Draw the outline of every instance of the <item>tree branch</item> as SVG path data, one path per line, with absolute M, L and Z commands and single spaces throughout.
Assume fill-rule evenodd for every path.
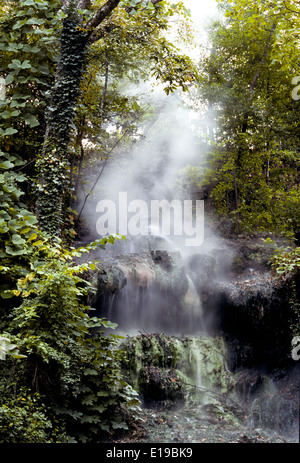
M 88 22 L 86 26 L 86 29 L 90 30 L 95 28 L 99 26 L 104 19 L 110 15 L 113 10 L 117 7 L 120 2 L 120 0 L 108 0 L 95 14 Z
M 116 147 L 126 135 L 127 135 L 128 131 L 125 131 L 125 132 L 115 143 L 106 155 L 101 169 L 91 189 L 86 196 L 83 203 L 79 213 L 76 219 L 76 223 L 78 223 L 81 217 L 83 211 L 85 207 L 87 201 L 89 197 L 92 193 L 101 177 L 107 163 L 109 159 L 109 156 Z
M 296 14 L 300 14 L 300 11 L 294 10 L 290 8 L 286 5 L 286 1 L 284 1 L 284 5 L 285 9 L 286 9 L 291 12 Z
M 90 21 L 86 24 L 86 29 L 93 29 L 97 28 L 106 17 L 117 7 L 121 0 L 109 0 L 106 4 L 102 6 Z M 93 32 L 90 37 L 90 43 L 94 43 L 102 38 L 107 34 L 113 31 L 117 26 L 111 22 L 101 29 Z M 134 7 L 129 7 L 131 6 L 125 8 L 126 12 L 129 13 L 133 10 L 138 6 L 138 4 Z M 151 0 L 152 4 L 155 5 L 161 2 L 163 0 Z M 86 0 L 79 0 L 84 1 Z M 112 5 L 115 4 L 115 6 Z

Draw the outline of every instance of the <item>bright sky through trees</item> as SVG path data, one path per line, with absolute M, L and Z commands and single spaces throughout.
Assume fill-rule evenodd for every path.
M 206 37 L 204 28 L 207 21 L 212 17 L 216 15 L 217 11 L 217 4 L 216 0 L 184 0 L 184 4 L 191 12 L 191 17 L 198 35 L 201 40 Z

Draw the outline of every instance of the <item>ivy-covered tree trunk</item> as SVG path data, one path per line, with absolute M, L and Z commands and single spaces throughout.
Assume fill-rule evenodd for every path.
M 80 89 L 80 82 L 84 72 L 85 62 L 85 57 L 90 45 L 104 36 L 105 28 L 99 34 L 96 28 L 103 22 L 119 4 L 121 0 L 108 0 L 84 26 L 82 22 L 82 18 L 77 9 L 88 9 L 91 5 L 91 0 L 63 0 L 62 4 L 66 9 L 66 17 L 63 21 L 63 27 L 60 42 L 60 59 L 56 75 L 55 84 L 52 90 L 51 101 L 47 114 L 47 126 L 44 143 L 40 159 L 37 165 L 39 172 L 37 207 L 37 214 L 40 228 L 53 236 L 58 236 L 61 232 L 63 221 L 63 205 L 64 195 L 68 188 L 69 161 L 67 152 L 70 139 L 72 122 L 73 122 L 76 104 Z
M 39 173 L 37 211 L 40 227 L 53 235 L 58 235 L 61 229 L 63 217 L 62 211 L 64 194 L 68 184 L 69 163 L 67 153 L 71 133 L 70 129 L 73 120 L 76 102 L 79 94 L 80 82 L 83 73 L 88 37 L 86 32 L 80 26 L 75 16 L 65 18 L 61 38 L 61 54 L 54 87 L 52 91 L 51 101 L 47 116 L 47 127 L 41 157 L 38 163 Z
M 111 19 L 111 15 L 118 6 L 121 0 L 108 0 L 94 12 L 95 4 L 92 0 L 61 0 L 66 16 L 63 20 L 63 26 L 61 36 L 60 58 L 47 115 L 47 127 L 43 146 L 37 166 L 39 170 L 39 176 L 37 188 L 37 214 L 40 228 L 53 236 L 61 235 L 64 219 L 63 209 L 65 193 L 69 192 L 69 178 L 70 170 L 68 150 L 75 110 L 80 88 L 80 82 L 85 70 L 85 58 L 92 44 L 114 31 L 118 27 L 118 20 Z M 174 55 L 169 66 L 169 71 L 164 66 L 162 71 L 159 65 L 156 70 L 158 76 L 163 82 L 170 81 L 167 92 L 176 90 L 180 85 L 185 91 L 187 87 L 186 82 L 191 82 L 191 73 L 194 73 L 194 66 L 188 63 L 185 56 Z M 130 0 L 122 2 L 122 7 L 131 19 L 131 14 L 138 10 L 148 10 L 150 18 L 154 18 L 153 10 L 155 5 L 159 4 L 162 0 Z M 159 61 L 165 63 L 166 46 L 164 40 L 156 51 Z M 159 25 L 155 27 L 148 23 L 148 18 L 145 24 L 146 35 L 153 32 Z M 176 84 L 174 84 L 174 72 L 176 76 Z

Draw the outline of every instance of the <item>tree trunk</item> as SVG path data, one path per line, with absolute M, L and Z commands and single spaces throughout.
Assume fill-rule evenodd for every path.
M 71 135 L 71 131 L 77 100 L 80 90 L 80 82 L 84 73 L 86 54 L 92 42 L 97 40 L 105 34 L 105 28 L 97 38 L 91 38 L 97 27 L 118 5 L 121 0 L 109 0 L 99 8 L 87 25 L 82 25 L 82 18 L 76 9 L 82 7 L 89 8 L 91 0 L 69 0 L 65 0 L 61 3 L 66 7 L 67 16 L 63 21 L 63 26 L 60 41 L 60 59 L 56 75 L 55 84 L 52 90 L 51 101 L 47 114 L 47 125 L 43 147 L 40 159 L 37 165 L 39 172 L 39 179 L 37 187 L 37 215 L 40 228 L 52 236 L 57 236 L 61 234 L 63 222 L 63 209 L 64 195 L 68 188 L 69 162 L 67 151 Z
M 62 209 L 65 190 L 68 184 L 68 177 L 69 163 L 67 152 L 71 134 L 70 128 L 73 121 L 76 103 L 79 93 L 80 83 L 84 70 L 85 57 L 88 41 L 87 33 L 80 28 L 79 21 L 74 17 L 68 17 L 64 21 L 61 37 L 61 54 L 50 105 L 47 115 L 47 127 L 41 157 L 38 163 L 39 173 L 37 212 L 40 228 L 52 235 L 60 235 L 63 218 Z

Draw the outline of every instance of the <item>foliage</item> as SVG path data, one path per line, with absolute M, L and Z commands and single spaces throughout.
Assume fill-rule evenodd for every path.
M 72 194 L 74 175 L 70 147 L 77 129 L 77 148 L 86 134 L 94 139 L 89 127 L 103 126 L 102 133 L 109 145 L 105 124 L 112 122 L 130 135 L 135 131 L 134 119 L 143 117 L 145 110 L 134 98 L 127 100 L 120 90 L 119 81 L 131 71 L 131 79 L 136 81 L 149 75 L 148 65 L 153 76 L 164 81 L 167 92 L 186 85 L 194 80 L 194 68 L 190 59 L 180 54 L 164 35 L 171 18 L 181 12 L 186 18 L 186 11 L 181 3 L 175 6 L 165 2 L 85 2 L 87 10 L 78 10 L 74 1 L 67 8 L 61 8 L 61 2 L 22 0 L 1 5 L 1 75 L 5 80 L 5 89 L 1 91 L 0 110 L 0 192 L 2 207 L 0 214 L 0 293 L 2 301 L 0 312 L 1 373 L 0 378 L 1 400 L 0 404 L 1 442 L 21 443 L 34 442 L 79 442 L 96 441 L 101 434 L 127 427 L 128 421 L 139 406 L 136 392 L 123 380 L 120 371 L 119 337 L 107 333 L 116 326 L 94 315 L 88 301 L 93 289 L 88 279 L 90 272 L 97 271 L 97 262 L 79 263 L 83 254 L 114 242 L 119 236 L 107 236 L 83 248 L 64 248 L 64 236 L 75 238 L 69 226 L 73 222 L 69 199 Z M 112 87 L 108 86 L 106 60 L 113 83 Z M 82 103 L 76 101 L 81 89 L 86 97 Z M 107 56 L 100 72 L 102 53 Z M 97 102 L 90 94 L 100 93 Z M 107 5 L 110 9 L 99 19 Z M 99 139 L 99 129 L 94 141 Z M 32 183 L 36 191 L 32 195 Z
M 1 401 L 0 410 L 1 432 L 0 443 L 40 443 L 42 442 L 49 443 L 53 441 L 48 437 L 55 425 L 55 419 L 51 422 L 49 418 L 49 412 L 43 404 L 38 393 L 33 394 L 25 389 L 20 389 L 18 396 L 9 395 L 1 382 Z M 53 435 L 58 432 L 58 427 L 53 431 Z
M 0 268 L 0 272 L 9 272 L 10 278 L 14 278 L 16 274 L 19 275 L 23 273 L 22 262 L 26 263 L 26 257 L 30 249 L 33 250 L 38 243 L 38 233 L 35 233 L 33 228 L 37 221 L 36 217 L 30 212 L 26 208 L 20 199 L 24 193 L 20 188 L 20 183 L 22 183 L 27 179 L 24 175 L 14 171 L 13 168 L 20 166 L 20 162 L 16 157 L 0 152 L 0 190 L 1 204 L 2 208 L 0 212 L 0 255 L 2 260 Z M 0 289 L 2 297 L 5 297 L 5 290 L 11 287 L 9 279 L 6 275 L 5 279 L 1 278 L 1 284 Z
M 31 394 L 38 393 L 42 410 L 46 406 L 45 423 L 39 414 L 32 439 L 41 427 L 46 437 L 38 434 L 37 439 L 56 439 L 46 429 L 56 416 L 56 428 L 79 441 L 91 440 L 101 432 L 126 426 L 122 413 L 122 408 L 133 411 L 138 405 L 134 392 L 124 381 L 119 372 L 118 338 L 112 335 L 106 337 L 104 329 L 115 327 L 110 322 L 90 315 L 91 308 L 83 304 L 84 297 L 91 288 L 87 281 L 78 276 L 83 272 L 95 267 L 95 263 L 76 265 L 71 261 L 87 249 L 64 251 L 59 244 L 49 246 L 46 239 L 41 242 L 37 251 L 28 257 L 29 267 L 24 275 L 16 281 L 16 289 L 10 290 L 11 296 L 17 297 L 20 302 L 1 316 L 1 324 L 4 336 L 10 338 L 18 347 L 19 351 L 25 358 L 6 359 L 6 368 L 2 371 L 1 386 L 5 388 L 5 404 L 12 403 L 14 414 L 20 407 L 24 387 Z M 14 422 L 10 439 L 27 439 L 17 432 L 22 423 Z M 30 414 L 32 407 L 30 399 L 26 397 L 26 404 L 29 408 L 21 411 L 23 415 Z M 103 245 L 108 238 L 97 243 Z M 110 241 L 114 242 L 114 237 L 110 237 Z M 95 242 L 91 247 L 97 247 Z M 7 377 L 11 378 L 7 384 Z
M 275 2 L 271 0 L 259 0 L 255 2 L 250 2 L 247 0 L 239 0 L 232 2 L 230 6 L 226 0 L 219 0 L 221 4 L 225 4 L 226 12 L 226 16 L 241 23 L 242 27 L 249 28 L 248 33 L 251 39 L 254 33 L 259 29 L 267 29 L 271 22 L 276 24 L 276 32 L 275 39 L 271 47 L 271 55 L 272 63 L 279 67 L 284 71 L 290 73 L 295 63 L 295 55 L 298 51 L 297 42 L 299 39 L 299 26 L 298 22 L 300 12 L 298 3 L 290 0 Z
M 216 124 L 211 142 L 211 151 L 207 160 L 205 177 L 199 182 L 199 187 L 206 190 L 215 213 L 229 218 L 236 226 L 236 231 L 259 232 L 269 231 L 294 237 L 299 237 L 300 200 L 299 193 L 299 131 L 298 102 L 292 99 L 291 68 L 295 74 L 299 73 L 299 50 L 297 46 L 297 32 L 291 32 L 290 26 L 295 27 L 295 15 L 289 9 L 289 1 L 277 6 L 270 2 L 250 2 L 239 0 L 235 2 L 222 2 L 225 17 L 213 23 L 210 29 L 210 54 L 202 59 L 200 65 L 201 76 L 198 95 L 207 106 L 209 115 L 215 118 Z M 283 48 L 279 50 L 278 46 L 279 40 Z M 287 35 L 284 31 L 289 24 Z M 290 67 L 283 65 L 288 61 Z M 293 55 L 289 53 L 293 47 Z
M 186 85 L 195 79 L 195 68 L 189 57 L 180 55 L 179 50 L 164 37 L 172 17 L 179 25 L 181 38 L 185 40 L 184 26 L 187 22 L 188 14 L 182 3 L 171 5 L 166 2 L 110 2 L 113 14 L 107 17 L 97 32 L 91 22 L 97 21 L 97 14 L 102 7 L 98 2 L 86 2 L 86 10 L 77 10 L 75 1 L 71 2 L 68 8 L 61 8 L 61 2 L 23 0 L 1 6 L 1 30 L 0 47 L 3 57 L 0 70 L 5 78 L 6 88 L 6 97 L 0 101 L 0 149 L 13 155 L 17 155 L 27 162 L 22 169 L 28 173 L 34 182 L 25 185 L 28 199 L 37 214 L 40 226 L 52 234 L 64 234 L 68 240 L 75 237 L 73 200 L 79 184 L 74 181 L 80 172 L 84 153 L 81 142 L 84 136 L 91 135 L 89 127 L 100 127 L 98 137 L 100 148 L 100 157 L 105 158 L 111 149 L 101 148 L 111 138 L 111 146 L 115 145 L 115 139 L 109 136 L 105 129 L 112 117 L 118 127 L 126 125 L 125 133 L 120 134 L 123 143 L 135 131 L 134 120 L 142 114 L 138 104 L 134 98 L 127 104 L 128 97 L 117 92 L 115 85 L 100 84 L 101 68 L 106 72 L 105 60 L 109 60 L 110 81 L 117 78 L 119 82 L 126 74 L 131 74 L 133 79 L 149 77 L 149 73 L 157 79 L 164 80 L 167 93 L 179 87 L 186 89 Z M 75 107 L 79 91 L 90 86 L 91 91 L 99 95 L 99 101 L 89 100 L 87 91 L 84 102 Z M 70 142 L 75 131 L 74 121 L 78 129 L 75 145 L 75 152 L 69 152 Z M 79 85 L 87 70 L 84 86 Z M 78 120 L 73 120 L 77 108 Z M 105 140 L 99 139 L 101 130 Z M 35 182 L 36 172 L 39 178 Z M 94 61 L 94 68 L 89 64 Z M 94 72 L 96 65 L 98 72 Z
M 118 337 L 105 334 L 105 329 L 115 327 L 108 321 L 91 315 L 92 310 L 86 303 L 86 296 L 92 292 L 91 284 L 80 275 L 96 269 L 96 263 L 76 264 L 82 254 L 114 242 L 119 236 L 107 236 L 83 248 L 64 249 L 59 241 L 55 242 L 40 231 L 35 225 L 36 219 L 20 202 L 21 191 L 17 183 L 25 179 L 13 171 L 14 158 L 2 155 L 1 193 L 3 205 L 1 220 L 1 296 L 5 302 L 0 311 L 2 367 L 0 379 L 1 397 L 1 412 L 2 442 L 43 442 L 66 441 L 70 436 L 79 441 L 92 440 L 98 433 L 126 426 L 125 417 L 129 411 L 133 412 L 139 404 L 134 391 L 125 383 L 119 372 Z
M 294 273 L 300 270 L 300 250 L 299 246 L 294 248 L 280 249 L 277 250 L 272 259 L 272 265 L 277 274 L 282 277 L 286 277 L 289 273 L 290 274 Z
M 47 112 L 47 126 L 46 135 L 38 165 L 39 173 L 37 188 L 38 197 L 37 206 L 38 219 L 41 228 L 54 235 L 59 235 L 63 227 L 65 195 L 69 187 L 68 174 L 72 168 L 68 154 L 68 148 L 72 137 L 71 128 L 75 119 L 76 105 L 80 91 L 80 85 L 86 72 L 89 57 L 94 45 L 100 42 L 106 47 L 106 60 L 108 43 L 110 50 L 115 49 L 114 60 L 120 59 L 120 51 L 126 56 L 126 49 L 131 48 L 129 55 L 131 59 L 133 50 L 139 51 L 145 61 L 151 62 L 151 74 L 165 83 L 167 93 L 178 88 L 187 89 L 187 84 L 195 80 L 193 62 L 186 56 L 180 55 L 173 45 L 165 39 L 163 33 L 167 28 L 171 17 L 179 12 L 183 5 L 175 8 L 165 2 L 158 1 L 131 3 L 109 0 L 105 5 L 99 6 L 87 1 L 87 10 L 83 13 L 76 8 L 77 2 L 71 2 L 65 10 L 61 26 L 59 62 L 56 71 L 55 85 L 52 87 L 50 105 Z M 101 106 L 103 106 L 107 83 L 107 79 L 102 94 Z M 90 79 L 95 77 L 90 73 Z M 139 67 L 135 61 L 135 68 Z
M 10 2 L 4 6 L 0 7 L 0 22 L 1 34 L 0 38 L 1 64 L 0 73 L 5 78 L 6 90 L 6 97 L 0 101 L 0 116 L 1 120 L 0 139 L 0 148 L 27 161 L 28 165 L 28 171 L 32 172 L 32 163 L 43 141 L 43 133 L 45 122 L 44 114 L 48 98 L 48 92 L 53 82 L 54 61 L 56 56 L 57 40 L 55 31 L 59 22 L 56 13 L 59 3 L 58 1 L 51 2 L 26 0 L 21 2 Z
M 119 337 L 110 333 L 116 326 L 107 320 L 96 316 L 89 304 L 93 289 L 89 275 L 100 267 L 98 262 L 85 262 L 84 254 L 113 243 L 119 236 L 107 236 L 85 247 L 66 247 L 65 239 L 71 240 L 75 237 L 73 202 L 82 166 L 90 162 L 89 151 L 82 142 L 86 137 L 97 152 L 97 161 L 103 164 L 117 146 L 133 143 L 139 137 L 145 136 L 143 130 L 156 111 L 146 100 L 127 92 L 128 84 L 150 79 L 163 84 L 166 95 L 177 90 L 187 91 L 198 76 L 193 61 L 165 37 L 172 20 L 177 22 L 181 38 L 190 37 L 187 11 L 182 2 L 125 0 L 87 1 L 70 1 L 62 8 L 62 1 L 22 0 L 0 4 L 0 25 L 1 77 L 5 79 L 5 90 L 0 92 L 0 258 L 0 363 L 0 409 L 1 443 L 96 442 L 102 434 L 124 429 L 139 406 L 137 394 L 121 375 L 120 364 L 123 359 L 119 346 Z M 218 123 L 209 155 L 201 173 L 198 166 L 189 166 L 182 174 L 182 183 L 187 182 L 207 196 L 218 214 L 229 217 L 241 231 L 270 230 L 299 239 L 300 208 L 299 183 L 299 130 L 298 103 L 291 99 L 291 70 L 299 74 L 298 25 L 298 8 L 292 1 L 282 2 L 238 0 L 224 3 L 225 18 L 214 24 L 211 34 L 212 52 L 204 55 L 199 67 L 201 99 L 208 107 Z M 300 260 L 299 248 L 278 251 L 273 260 L 273 268 L 282 279 L 298 273 Z M 299 316 L 299 296 L 295 287 L 291 303 Z

